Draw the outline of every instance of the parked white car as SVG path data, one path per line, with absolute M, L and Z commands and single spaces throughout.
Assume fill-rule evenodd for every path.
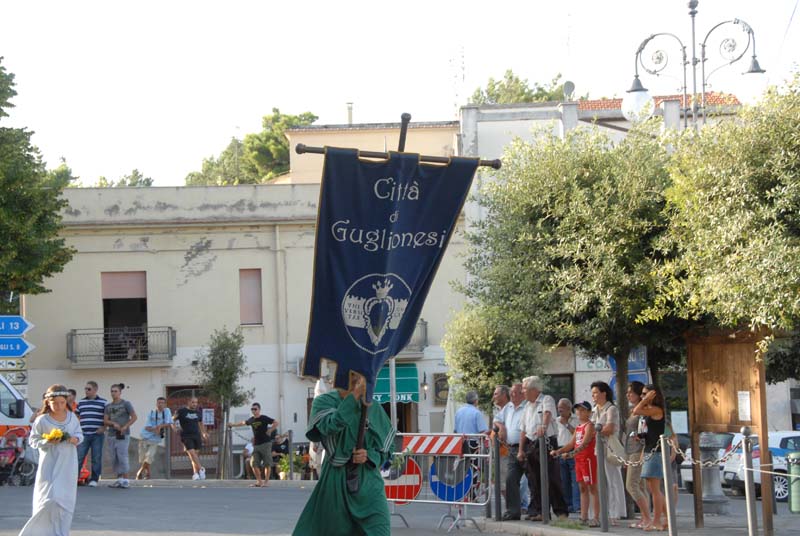
M 800 431 L 778 431 L 776 432 L 769 432 L 768 437 L 773 460 L 773 472 L 782 474 L 773 476 L 774 494 L 777 501 L 784 502 L 788 500 L 789 490 L 789 484 L 787 476 L 787 465 L 786 456 L 791 452 L 800 452 Z M 732 489 L 742 491 L 744 490 L 744 456 L 740 447 L 734 453 L 723 468 L 723 476 Z M 757 438 L 754 438 L 753 458 L 754 480 L 757 495 L 760 491 L 761 475 L 760 470 L 760 452 L 757 442 Z

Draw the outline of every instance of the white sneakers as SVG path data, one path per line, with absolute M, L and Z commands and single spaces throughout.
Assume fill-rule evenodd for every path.
M 206 478 L 206 471 L 204 467 L 201 467 L 200 471 L 199 472 L 199 479 L 201 480 L 205 480 Z
M 126 479 L 122 479 L 121 486 L 121 488 L 126 489 L 128 489 L 130 486 L 129 481 L 126 477 Z
M 90 481 L 88 484 L 89 487 L 97 487 L 98 485 L 97 481 Z
M 200 479 L 200 475 L 198 473 L 194 473 L 192 477 L 192 480 L 198 480 Z

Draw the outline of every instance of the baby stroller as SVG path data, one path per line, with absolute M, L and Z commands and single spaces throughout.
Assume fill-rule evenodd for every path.
M 17 427 L 9 429 L 0 439 L 0 484 L 6 484 L 12 486 L 26 486 L 32 484 L 35 478 L 36 464 L 26 457 L 26 439 L 29 433 L 26 428 Z

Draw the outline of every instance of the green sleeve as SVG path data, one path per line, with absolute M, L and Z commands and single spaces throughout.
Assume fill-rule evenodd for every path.
M 337 406 L 332 396 L 340 397 L 337 391 L 315 398 L 312 407 L 312 412 L 306 435 L 309 440 L 319 442 L 326 436 L 334 435 L 350 427 L 357 429 L 360 416 L 359 405 L 355 398 L 350 394 L 342 400 Z
M 380 467 L 393 455 L 395 431 L 391 426 L 390 422 L 382 407 L 378 405 L 369 413 L 370 421 L 370 425 L 367 444 L 367 452 L 369 460 L 374 467 Z

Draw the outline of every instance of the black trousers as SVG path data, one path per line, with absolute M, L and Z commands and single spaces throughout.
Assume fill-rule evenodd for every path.
M 531 502 L 528 509 L 529 514 L 541 515 L 542 511 L 541 476 L 541 470 L 547 471 L 549 486 L 549 498 L 550 506 L 556 515 L 568 515 L 568 509 L 564 500 L 559 463 L 557 459 L 547 455 L 547 467 L 541 468 L 539 457 L 539 443 L 538 438 L 532 442 L 526 443 L 527 474 L 531 497 Z M 557 448 L 557 436 L 552 436 L 548 438 L 552 449 Z
M 509 452 L 506 461 L 507 465 L 506 488 L 506 508 L 508 513 L 513 516 L 520 516 L 521 512 L 520 481 L 525 472 L 525 464 L 517 459 L 518 445 L 516 446 L 509 446 Z

